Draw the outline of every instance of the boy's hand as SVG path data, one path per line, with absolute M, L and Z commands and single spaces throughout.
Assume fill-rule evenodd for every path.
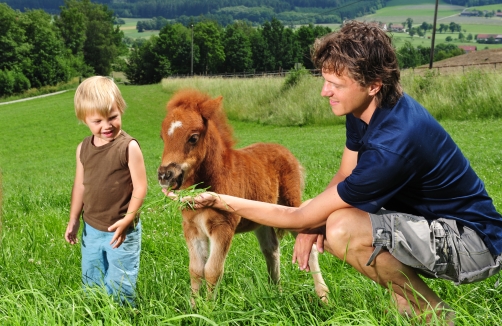
M 126 238 L 126 234 L 130 223 L 129 223 L 123 219 L 121 219 L 108 228 L 108 231 L 112 232 L 115 231 L 114 235 L 110 243 L 111 244 L 113 249 L 117 248 L 124 242 Z
M 80 220 L 78 219 L 75 221 L 70 221 L 68 224 L 65 234 L 65 240 L 69 243 L 73 245 L 79 242 L 77 236 L 80 224 Z

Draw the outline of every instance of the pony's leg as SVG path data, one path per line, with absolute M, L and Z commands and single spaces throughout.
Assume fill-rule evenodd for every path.
M 191 302 L 193 307 L 195 307 L 195 303 L 194 296 L 198 295 L 203 280 L 205 276 L 204 273 L 204 269 L 208 256 L 208 237 L 195 225 L 186 223 L 183 226 L 184 233 L 189 253 L 189 270 L 192 294 Z
M 318 260 L 318 252 L 316 244 L 313 244 L 310 254 L 309 259 L 309 263 L 310 271 L 313 277 L 315 289 L 316 293 L 323 302 L 327 302 L 327 295 L 329 291 L 323 278 Z
M 275 284 L 279 284 L 280 280 L 280 248 L 278 238 L 273 228 L 266 226 L 262 226 L 254 231 L 257 238 L 259 242 L 261 250 L 265 258 L 269 276 L 269 280 Z
M 208 291 L 207 295 L 209 300 L 214 298 L 213 291 L 214 289 L 221 279 L 223 274 L 225 260 L 229 251 L 234 234 L 234 230 L 227 226 L 223 225 L 219 225 L 217 228 L 213 228 L 210 237 L 210 253 L 204 268 L 204 274 Z

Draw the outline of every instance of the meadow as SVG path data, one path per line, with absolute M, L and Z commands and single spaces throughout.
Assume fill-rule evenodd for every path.
M 197 299 L 198 309 L 191 309 L 187 251 L 182 233 L 180 213 L 164 201 L 155 177 L 163 146 L 159 135 L 161 122 L 165 114 L 165 104 L 175 90 L 181 87 L 196 87 L 214 96 L 224 95 L 224 104 L 240 146 L 262 141 L 280 143 L 291 149 L 305 167 L 307 174 L 304 199 L 311 198 L 324 189 L 337 169 L 344 143 L 345 131 L 342 118 L 332 118 L 328 103 L 319 96 L 321 79 L 303 76 L 296 85 L 287 88 L 285 78 L 233 79 L 167 79 L 160 84 L 144 86 L 119 85 L 128 106 L 123 117 L 123 128 L 139 140 L 144 154 L 148 177 L 149 190 L 142 214 L 143 231 L 141 265 L 138 281 L 137 308 L 116 305 L 107 295 L 99 292 L 84 294 L 80 281 L 80 247 L 66 244 L 64 237 L 69 212 L 70 196 L 75 166 L 75 150 L 78 143 L 89 134 L 88 128 L 76 120 L 73 109 L 73 91 L 18 103 L 0 105 L 0 169 L 3 185 L 2 228 L 0 247 L 0 325 L 351 325 L 423 325 L 418 319 L 401 317 L 391 304 L 388 291 L 363 277 L 342 261 L 328 255 L 320 255 L 320 264 L 330 292 L 328 304 L 324 304 L 316 297 L 311 277 L 290 262 L 294 240 L 289 234 L 281 241 L 282 281 L 281 289 L 268 284 L 265 264 L 253 234 L 240 234 L 235 237 L 226 264 L 225 273 L 214 301 Z M 500 89 L 501 76 L 478 72 L 446 78 L 439 76 L 405 76 L 403 83 L 405 90 L 423 102 L 451 134 L 482 179 L 498 210 L 502 211 L 502 149 Z M 502 293 L 494 286 L 498 275 L 481 282 L 459 286 L 440 280 L 427 280 L 428 284 L 457 311 L 457 325 L 500 325 L 502 321 Z M 441 319 L 432 323 L 441 326 Z

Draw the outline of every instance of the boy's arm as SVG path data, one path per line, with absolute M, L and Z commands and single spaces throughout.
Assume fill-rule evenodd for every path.
M 109 231 L 116 231 L 110 243 L 114 248 L 118 248 L 122 244 L 126 237 L 126 232 L 128 228 L 134 220 L 136 214 L 142 205 L 147 192 L 147 183 L 146 170 L 142 153 L 138 143 L 135 141 L 131 141 L 128 148 L 129 152 L 129 163 L 128 163 L 133 186 L 132 196 L 130 202 L 127 212 L 123 219 L 120 220 L 108 228 Z
M 82 211 L 83 205 L 83 201 L 84 187 L 83 183 L 84 175 L 84 171 L 83 166 L 80 160 L 80 154 L 81 144 L 79 144 L 76 151 L 76 171 L 72 191 L 70 212 L 70 216 L 67 228 L 65 234 L 65 238 L 68 243 L 73 244 L 78 242 L 77 236 L 80 224 L 80 216 Z

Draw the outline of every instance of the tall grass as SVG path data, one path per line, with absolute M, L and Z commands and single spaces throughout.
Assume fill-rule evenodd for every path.
M 403 80 L 403 86 L 406 91 L 426 107 L 439 120 L 449 119 L 460 120 L 470 120 L 477 119 L 498 118 L 502 117 L 502 89 L 500 86 L 502 82 L 502 75 L 497 73 L 492 73 L 481 70 L 473 70 L 463 74 L 440 75 L 432 73 L 425 74 L 424 76 L 411 74 Z
M 295 87 L 284 87 L 285 82 L 284 78 L 273 77 L 248 79 L 239 79 L 209 78 L 199 77 L 183 79 L 164 79 L 161 84 L 165 90 L 170 93 L 180 88 L 189 87 L 197 88 L 207 92 L 213 96 L 223 95 L 224 99 L 224 107 L 230 119 L 243 121 L 286 126 L 321 125 L 335 125 L 344 123 L 344 117 L 335 117 L 332 113 L 326 99 L 321 97 L 320 93 L 323 81 L 322 77 L 305 76 L 299 80 Z M 443 75 L 431 72 L 424 75 L 409 73 L 403 74 L 402 82 L 404 90 L 423 104 L 437 120 L 466 120 L 496 118 L 502 117 L 502 86 L 502 74 L 493 73 L 480 70 L 473 70 L 462 74 L 455 74 Z
M 184 87 L 190 87 L 202 90 L 214 96 L 222 95 L 224 99 L 224 106 L 229 119 L 234 120 L 286 126 L 299 126 L 311 124 L 338 124 L 343 123 L 345 119 L 334 117 L 327 105 L 327 101 L 319 95 L 323 81 L 319 78 L 311 77 L 301 78 L 294 88 L 284 88 L 284 77 L 273 77 L 233 79 L 196 77 L 184 79 L 162 79 L 162 86 L 166 91 L 171 92 Z
M 324 189 L 337 169 L 345 140 L 345 128 L 337 119 L 331 126 L 321 119 L 320 125 L 286 126 L 272 125 L 271 114 L 279 103 L 308 116 L 309 101 L 317 101 L 318 110 L 331 115 L 329 105 L 319 95 L 321 79 L 309 79 L 288 90 L 282 90 L 284 79 L 264 78 L 260 80 L 197 79 L 170 80 L 163 85 L 137 86 L 120 86 L 128 105 L 123 118 L 123 129 L 139 140 L 145 158 L 149 189 L 142 217 L 143 233 L 137 307 L 119 306 L 103 292 L 82 292 L 80 277 L 80 248 L 66 243 L 63 238 L 69 214 L 70 196 L 75 166 L 75 150 L 78 143 L 89 134 L 88 128 L 77 121 L 73 109 L 73 91 L 39 99 L 0 106 L 0 164 L 3 180 L 3 231 L 0 249 L 0 325 L 11 325 L 325 325 L 424 325 L 419 319 L 401 317 L 391 304 L 389 292 L 355 272 L 349 265 L 326 254 L 320 256 L 321 267 L 330 292 L 329 303 L 324 304 L 316 298 L 311 275 L 300 271 L 290 262 L 294 239 L 288 235 L 281 242 L 281 288 L 269 285 L 265 263 L 253 234 L 240 234 L 235 237 L 226 262 L 225 273 L 214 301 L 198 298 L 196 310 L 190 306 L 190 283 L 188 271 L 188 255 L 182 231 L 180 213 L 162 203 L 156 173 L 163 147 L 159 134 L 166 103 L 176 88 L 188 86 L 201 88 L 214 96 L 223 94 L 225 107 L 249 122 L 231 120 L 239 146 L 261 141 L 281 143 L 291 149 L 308 171 L 304 199 L 311 198 Z M 478 174 L 483 178 L 497 208 L 502 210 L 502 149 L 501 118 L 458 121 L 448 119 L 441 122 L 457 142 Z M 457 325 L 500 325 L 502 321 L 502 295 L 499 288 L 494 288 L 497 276 L 481 282 L 457 287 L 448 281 L 426 280 L 431 287 L 457 311 Z M 249 119 L 238 109 L 255 110 L 254 102 L 264 105 L 274 104 L 261 119 Z M 434 323 L 441 326 L 441 319 Z

